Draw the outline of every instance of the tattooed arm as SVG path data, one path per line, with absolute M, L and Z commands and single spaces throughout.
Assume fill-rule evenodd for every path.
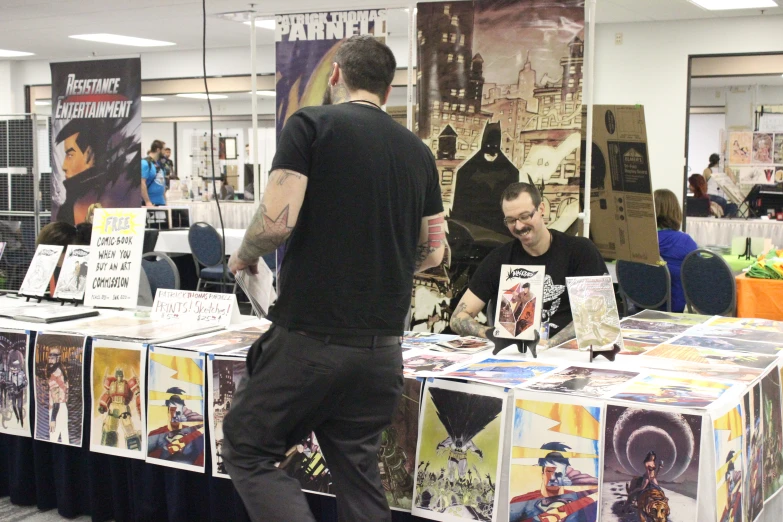
M 469 335 L 483 337 L 487 338 L 487 333 L 491 328 L 478 322 L 475 318 L 486 304 L 468 289 L 464 294 L 450 320 L 450 327 L 456 333 L 463 336 Z
M 274 251 L 287 240 L 296 223 L 303 202 L 308 180 L 306 176 L 290 170 L 279 169 L 271 172 L 261 203 L 245 233 L 241 247 L 231 257 L 228 268 L 234 274 L 246 268 L 253 273 L 257 273 L 258 258 Z
M 417 245 L 415 256 L 415 265 L 414 272 L 418 273 L 439 265 L 442 261 L 446 246 L 445 223 L 442 213 L 435 215 L 422 218 L 419 241 Z

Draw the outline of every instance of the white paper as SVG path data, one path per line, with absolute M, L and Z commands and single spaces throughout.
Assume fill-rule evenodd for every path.
M 273 286 L 274 275 L 263 259 L 259 259 L 258 265 L 258 274 L 252 274 L 247 270 L 240 271 L 236 276 L 237 282 L 249 299 L 256 315 L 260 317 L 266 317 L 269 308 L 273 302 L 277 299 L 277 295 Z
M 164 289 L 157 289 L 150 316 L 154 320 L 184 320 L 190 322 L 196 322 L 203 325 L 210 324 L 217 324 L 221 326 L 227 326 L 239 320 L 239 311 L 235 294 Z
M 89 246 L 69 245 L 66 250 L 65 257 L 60 272 L 55 292 L 54 297 L 60 299 L 81 300 L 84 296 L 86 286 L 87 270 L 87 265 L 90 248 Z
M 142 269 L 141 260 L 146 219 L 146 211 L 142 208 L 136 209 L 95 209 L 94 224 L 91 242 L 84 305 L 117 308 L 135 308 L 137 303 L 140 275 Z
M 49 283 L 56 268 L 64 247 L 57 245 L 39 245 L 29 267 L 22 284 L 19 289 L 19 294 L 29 296 L 43 296 L 48 288 Z

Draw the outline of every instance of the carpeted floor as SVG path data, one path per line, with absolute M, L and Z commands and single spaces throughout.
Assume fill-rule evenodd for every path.
M 60 516 L 55 509 L 43 512 L 39 511 L 36 507 L 24 507 L 12 505 L 8 497 L 0 498 L 0 522 L 57 522 L 65 520 L 70 520 Z M 91 519 L 88 517 L 81 517 L 74 519 L 69 519 L 79 522 L 85 522 Z

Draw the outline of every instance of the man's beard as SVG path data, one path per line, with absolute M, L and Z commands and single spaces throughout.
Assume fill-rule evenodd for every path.
M 51 364 L 47 364 L 47 371 L 49 376 L 50 376 L 55 373 L 58 368 L 61 368 L 61 363 L 57 362 L 59 363 Z
M 332 97 L 331 88 L 328 84 L 324 93 L 322 101 L 322 105 L 332 105 Z

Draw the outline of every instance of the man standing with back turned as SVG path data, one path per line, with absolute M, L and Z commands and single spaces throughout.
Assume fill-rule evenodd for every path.
M 422 142 L 380 109 L 389 95 L 396 64 L 391 50 L 370 36 L 354 36 L 344 42 L 336 54 L 323 106 L 303 108 L 290 117 L 281 134 L 263 200 L 229 266 L 232 272 L 256 269 L 259 256 L 271 252 L 287 240 L 287 253 L 280 272 L 280 297 L 268 314 L 274 326 L 255 343 L 247 357 L 247 370 L 224 424 L 224 461 L 253 521 L 315 521 L 297 481 L 275 466 L 289 448 L 314 431 L 332 473 L 340 521 L 391 521 L 391 516 L 381 483 L 377 460 L 382 431 L 390 424 L 403 384 L 400 338 L 411 302 L 412 274 L 440 264 L 445 247 L 441 198 L 435 159 Z

